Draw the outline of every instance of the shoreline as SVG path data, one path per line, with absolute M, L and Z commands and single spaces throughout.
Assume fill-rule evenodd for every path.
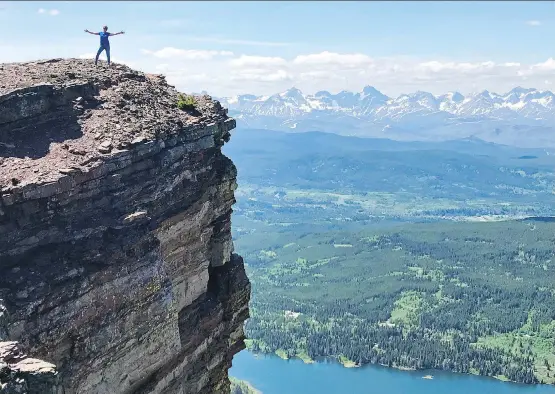
M 232 376 L 229 376 L 229 378 L 231 386 L 236 385 L 241 386 L 239 387 L 244 386 L 243 389 L 247 389 L 249 391 L 245 394 L 263 394 L 261 390 L 256 389 L 252 384 L 252 383 L 246 380 L 242 380 Z
M 397 369 L 403 371 L 417 371 L 417 369 L 412 367 L 398 366 L 389 366 L 385 364 L 376 364 L 368 363 L 368 365 L 379 365 L 384 367 L 389 368 Z
M 341 365 L 345 368 L 358 368 L 368 366 L 379 366 L 385 368 L 389 368 L 401 371 L 408 372 L 428 371 L 430 372 L 435 371 L 443 373 L 456 374 L 461 375 L 476 376 L 482 378 L 493 379 L 501 382 L 529 386 L 548 386 L 555 387 L 555 384 L 543 383 L 530 384 L 518 382 L 509 379 L 504 376 L 495 375 L 495 376 L 482 375 L 471 372 L 466 373 L 437 369 L 417 369 L 412 367 L 396 366 L 390 366 L 378 363 L 369 363 L 359 364 L 342 356 L 330 356 L 326 357 L 321 357 L 321 359 L 330 361 Z M 254 355 L 258 359 L 261 355 L 266 356 L 276 356 L 284 360 L 293 360 L 297 359 L 301 361 L 305 364 L 321 363 L 318 359 L 314 360 L 307 356 L 306 359 L 297 355 L 290 357 L 283 357 L 275 352 L 266 353 L 258 351 L 258 352 L 247 349 L 246 350 Z M 433 380 L 436 378 L 431 374 L 427 374 L 421 377 L 428 380 Z

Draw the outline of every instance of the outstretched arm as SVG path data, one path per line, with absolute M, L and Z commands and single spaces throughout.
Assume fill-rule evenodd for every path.
M 125 34 L 124 31 L 120 31 L 122 32 L 114 33 L 110 33 L 110 36 L 120 35 L 121 34 Z
M 95 35 L 99 35 L 99 33 L 92 32 L 87 29 L 85 29 L 85 33 L 86 31 L 87 33 Z

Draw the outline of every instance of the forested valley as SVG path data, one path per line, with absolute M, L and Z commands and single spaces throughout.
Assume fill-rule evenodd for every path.
M 372 363 L 403 369 L 438 369 L 489 376 L 524 383 L 555 383 L 555 224 L 553 217 L 555 178 L 552 153 L 542 150 L 523 150 L 473 140 L 438 143 L 417 143 L 344 137 L 320 133 L 285 134 L 268 131 L 242 131 L 234 136 L 227 149 L 238 168 L 237 202 L 234 207 L 233 224 L 235 250 L 244 256 L 252 286 L 251 316 L 246 325 L 248 347 L 255 352 L 274 353 L 284 358 L 297 357 L 309 362 L 328 356 L 348 366 Z
M 253 351 L 274 352 L 285 358 L 299 357 L 309 361 L 321 357 L 335 357 L 346 364 L 376 363 L 400 368 L 439 369 L 491 376 L 523 383 L 555 382 L 555 366 L 555 306 L 554 223 L 540 220 L 487 223 L 411 224 L 381 232 L 335 233 L 312 234 L 301 237 L 295 242 L 285 242 L 246 256 L 255 296 L 251 305 L 252 315 L 246 326 L 249 346 Z

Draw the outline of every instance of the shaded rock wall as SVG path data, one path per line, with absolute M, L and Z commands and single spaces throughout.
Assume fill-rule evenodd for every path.
M 195 114 L 176 110 L 177 92 L 159 76 L 148 76 L 120 65 L 100 72 L 89 61 L 59 60 L 2 66 L 0 102 L 7 103 L 0 112 L 0 296 L 7 308 L 7 317 L 0 316 L 0 340 L 17 341 L 24 352 L 54 365 L 48 372 L 60 393 L 224 393 L 229 391 L 227 372 L 234 354 L 244 347 L 242 325 L 247 316 L 250 287 L 241 258 L 233 253 L 230 223 L 237 172 L 232 162 L 220 152 L 236 123 L 211 97 L 198 97 Z M 23 78 L 14 82 L 14 74 Z

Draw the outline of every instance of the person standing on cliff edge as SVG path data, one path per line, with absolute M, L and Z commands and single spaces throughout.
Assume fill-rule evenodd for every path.
M 97 52 L 95 60 L 95 66 L 97 65 L 98 59 L 101 53 L 105 50 L 107 58 L 108 66 L 110 66 L 110 51 L 109 36 L 113 36 L 117 35 L 124 34 L 124 31 L 116 33 L 108 33 L 108 26 L 103 26 L 103 31 L 98 33 L 92 32 L 87 29 L 85 31 L 87 33 L 100 36 L 100 47 Z

